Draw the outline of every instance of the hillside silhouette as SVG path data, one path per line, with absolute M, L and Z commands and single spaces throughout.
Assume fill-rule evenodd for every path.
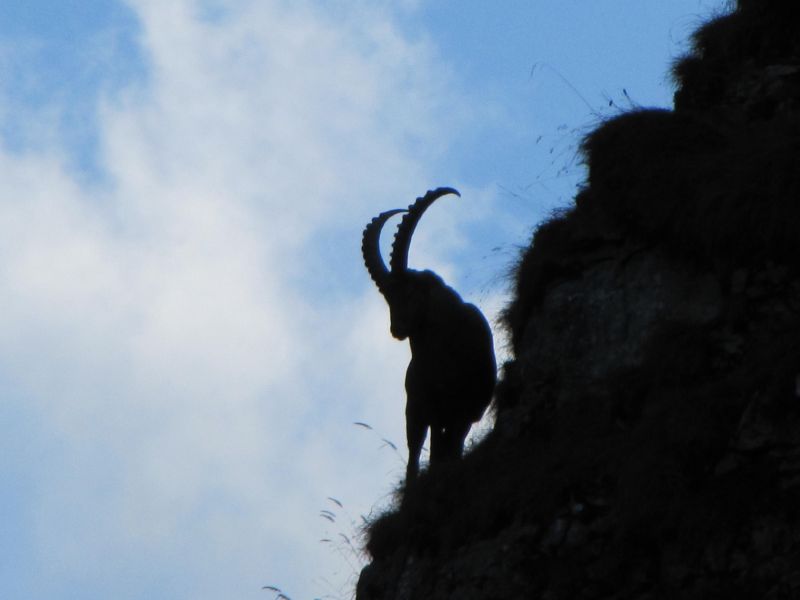
M 496 421 L 493 431 L 463 459 L 422 474 L 399 491 L 403 506 L 370 524 L 366 547 L 373 561 L 362 572 L 357 591 L 358 600 L 445 599 L 785 599 L 800 598 L 800 4 L 790 0 L 739 0 L 732 12 L 709 21 L 693 35 L 691 51 L 673 66 L 676 89 L 674 110 L 637 109 L 603 123 L 583 141 L 589 179 L 570 206 L 537 228 L 517 265 L 513 298 L 504 315 L 514 355 L 503 367 L 494 402 Z

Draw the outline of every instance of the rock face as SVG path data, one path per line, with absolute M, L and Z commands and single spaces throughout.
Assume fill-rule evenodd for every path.
M 373 561 L 361 572 L 357 599 L 507 599 L 800 598 L 800 4 L 791 0 L 739 0 L 736 10 L 703 26 L 694 36 L 694 51 L 676 64 L 675 111 L 639 110 L 605 123 L 584 142 L 590 178 L 572 207 L 538 228 L 519 263 L 514 300 L 505 313 L 516 357 L 505 366 L 495 401 L 496 427 L 464 460 L 427 473 L 403 491 L 401 507 L 371 523 L 366 544 Z

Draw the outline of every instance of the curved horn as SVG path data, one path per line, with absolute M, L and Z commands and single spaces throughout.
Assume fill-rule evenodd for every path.
M 403 218 L 397 229 L 391 251 L 390 266 L 392 272 L 401 272 L 407 270 L 408 254 L 411 238 L 417 224 L 425 210 L 436 200 L 445 195 L 454 194 L 460 197 L 460 193 L 453 188 L 442 187 L 427 192 L 423 197 L 416 199 L 415 203 L 408 208 L 408 212 Z
M 386 211 L 374 218 L 365 228 L 362 235 L 362 253 L 365 265 L 372 279 L 376 284 L 380 292 L 385 295 L 389 276 L 389 272 L 381 256 L 379 243 L 381 230 L 386 221 L 392 216 L 402 212 L 406 212 L 405 209 L 393 209 L 395 210 Z

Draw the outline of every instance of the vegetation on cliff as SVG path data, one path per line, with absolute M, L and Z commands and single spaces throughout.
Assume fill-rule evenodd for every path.
M 445 465 L 401 491 L 402 506 L 371 524 L 366 548 L 374 560 L 362 573 L 358 598 L 800 598 L 800 205 L 800 6 L 787 0 L 739 0 L 735 10 L 706 24 L 694 35 L 692 52 L 675 64 L 675 110 L 637 110 L 607 121 L 587 137 L 583 147 L 589 178 L 573 204 L 537 229 L 516 270 L 514 299 L 504 315 L 514 351 L 495 398 L 496 429 L 461 462 Z

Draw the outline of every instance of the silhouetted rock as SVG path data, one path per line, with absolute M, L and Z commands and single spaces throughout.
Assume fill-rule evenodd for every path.
M 573 206 L 539 227 L 518 265 L 515 296 L 505 315 L 515 351 L 496 390 L 496 428 L 463 460 L 435 473 L 426 473 L 405 490 L 402 510 L 383 515 L 369 529 L 367 548 L 373 559 L 360 578 L 357 599 L 656 599 L 800 599 L 800 86 L 800 18 L 796 1 L 740 0 L 737 10 L 702 27 L 694 37 L 694 51 L 676 64 L 676 110 L 639 110 L 602 124 L 584 143 L 590 177 Z

